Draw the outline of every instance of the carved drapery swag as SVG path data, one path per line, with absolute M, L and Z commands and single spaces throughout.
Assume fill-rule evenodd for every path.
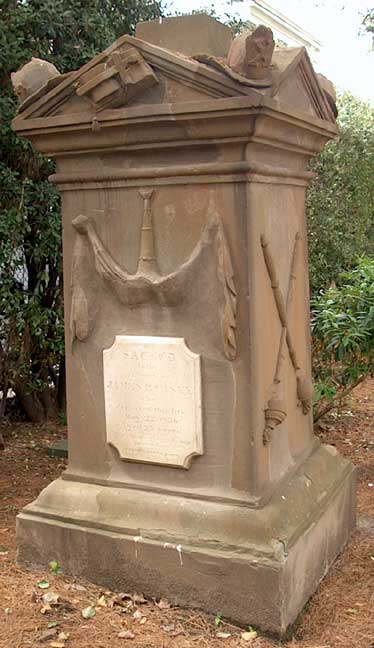
M 143 199 L 143 222 L 141 231 L 139 260 L 136 272 L 130 273 L 116 262 L 104 245 L 97 232 L 94 221 L 88 216 L 80 215 L 75 218 L 72 223 L 78 234 L 80 239 L 84 237 L 90 246 L 93 253 L 96 272 L 109 286 L 120 302 L 125 305 L 135 306 L 150 302 L 171 307 L 183 302 L 187 293 L 191 293 L 197 277 L 213 264 L 216 266 L 218 287 L 222 297 L 223 306 L 220 313 L 223 347 L 226 358 L 233 361 L 236 356 L 236 320 L 237 298 L 231 257 L 220 217 L 209 208 L 208 219 L 199 241 L 186 261 L 176 271 L 164 275 L 160 273 L 155 253 L 154 234 L 151 202 L 153 193 L 153 189 L 144 189 L 139 192 Z M 89 324 L 87 296 L 77 279 L 79 272 L 77 265 L 78 259 L 73 257 L 73 282 L 71 325 L 72 336 L 82 341 L 87 337 L 91 329 Z M 187 286 L 193 286 L 190 291 Z

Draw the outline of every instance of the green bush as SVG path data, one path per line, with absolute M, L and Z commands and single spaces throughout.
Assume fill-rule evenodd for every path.
M 59 195 L 54 187 L 48 181 L 48 175 L 53 172 L 53 163 L 37 153 L 27 141 L 18 137 L 10 128 L 18 104 L 11 85 L 11 74 L 34 56 L 50 61 L 63 73 L 80 67 L 124 33 L 133 33 L 137 22 L 160 16 L 160 2 L 153 0 L 14 0 L 1 0 L 0 5 L 0 392 L 6 395 L 10 387 L 15 391 L 21 408 L 30 420 L 37 421 L 57 415 L 57 410 L 64 405 L 64 353 L 62 303 L 61 224 Z M 0 394 L 0 416 L 4 414 L 6 401 Z
M 312 300 L 312 329 L 313 369 L 315 384 L 315 420 L 337 406 L 347 394 L 369 374 L 374 373 L 374 258 L 362 258 L 354 269 L 340 274 L 338 286 L 322 292 Z
M 311 294 L 316 294 L 319 290 L 328 288 L 332 282 L 336 282 L 340 272 L 354 267 L 358 256 L 374 256 L 374 108 L 349 93 L 344 93 L 337 99 L 339 135 L 337 139 L 328 143 L 320 155 L 312 161 L 311 166 L 316 175 L 308 191 L 307 200 L 307 212 L 310 262 Z

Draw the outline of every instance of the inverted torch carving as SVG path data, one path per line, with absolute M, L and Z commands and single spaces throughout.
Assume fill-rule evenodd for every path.
M 297 395 L 305 415 L 310 411 L 313 388 L 311 381 L 306 377 L 299 364 L 288 323 L 288 314 L 292 303 L 293 289 L 296 278 L 296 271 L 300 234 L 296 233 L 290 269 L 286 306 L 281 292 L 273 258 L 269 247 L 269 243 L 264 235 L 261 235 L 261 244 L 265 263 L 272 289 L 280 321 L 282 326 L 275 372 L 269 401 L 265 410 L 265 426 L 263 438 L 265 446 L 269 441 L 272 433 L 276 426 L 283 422 L 286 417 L 286 406 L 281 395 L 281 377 L 285 354 L 285 347 L 287 346 L 292 364 L 296 373 L 297 385 Z
M 221 323 L 224 354 L 230 361 L 236 357 L 236 293 L 232 263 L 221 220 L 217 214 L 211 214 L 200 239 L 189 257 L 176 271 L 164 275 L 160 273 L 155 252 L 154 230 L 151 204 L 153 193 L 152 188 L 138 191 L 143 199 L 143 220 L 140 239 L 140 253 L 136 273 L 129 273 L 115 261 L 102 242 L 96 230 L 95 224 L 89 217 L 82 215 L 77 216 L 72 223 L 77 232 L 88 240 L 93 252 L 96 271 L 109 285 L 122 304 L 134 306 L 150 302 L 168 306 L 174 306 L 181 303 L 189 295 L 193 295 L 196 278 L 204 275 L 206 269 L 214 262 L 217 266 L 217 282 L 222 304 Z

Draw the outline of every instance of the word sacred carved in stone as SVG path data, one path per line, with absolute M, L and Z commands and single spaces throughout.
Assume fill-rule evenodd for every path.
M 103 351 L 105 410 L 107 441 L 116 448 L 122 459 L 136 462 L 158 464 L 188 469 L 194 456 L 203 455 L 201 395 L 201 379 L 200 356 L 189 350 L 183 338 L 178 338 L 143 336 L 116 336 L 114 343 L 109 349 Z

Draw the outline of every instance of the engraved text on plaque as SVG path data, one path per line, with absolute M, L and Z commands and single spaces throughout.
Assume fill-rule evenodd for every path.
M 201 375 L 200 370 L 200 356 L 190 351 L 182 338 L 135 336 L 116 336 L 113 346 L 103 352 L 105 405 L 107 441 L 117 449 L 122 459 L 187 468 L 193 456 L 202 455 Z

